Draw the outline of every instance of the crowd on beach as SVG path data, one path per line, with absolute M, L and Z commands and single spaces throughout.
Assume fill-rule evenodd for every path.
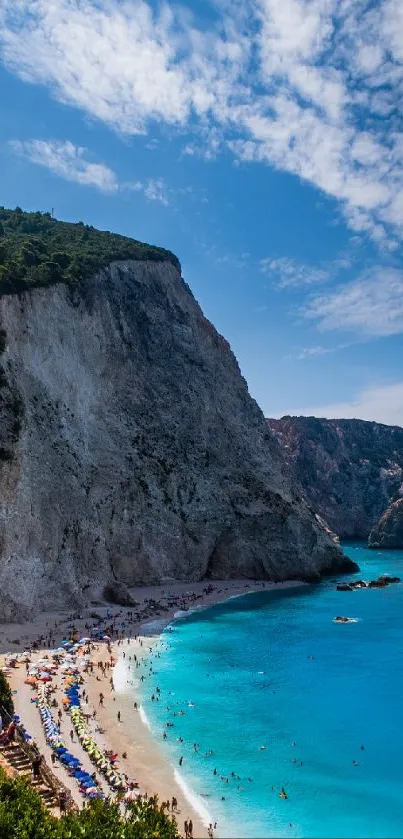
M 30 702 L 38 707 L 47 743 L 51 750 L 50 767 L 63 766 L 71 779 L 75 780 L 83 800 L 107 795 L 129 801 L 142 793 L 136 778 L 132 778 L 121 768 L 127 753 L 119 755 L 103 748 L 97 738 L 104 733 L 97 723 L 97 707 L 90 707 L 86 680 L 91 679 L 101 683 L 98 698 L 99 706 L 103 706 L 106 692 L 114 693 L 113 669 L 116 663 L 111 645 L 122 647 L 133 638 L 142 648 L 143 642 L 134 629 L 148 619 L 161 618 L 174 611 L 185 611 L 216 590 L 213 585 L 209 584 L 200 592 L 167 594 L 159 599 L 149 598 L 142 605 L 132 609 L 107 610 L 106 614 L 90 613 L 87 619 L 77 613 L 45 625 L 46 630 L 25 642 L 26 650 L 6 656 L 4 671 L 9 677 L 16 668 L 25 668 L 24 688 L 31 690 Z M 0 727 L 0 741 L 12 741 L 17 725 L 30 744 L 34 742 L 23 726 L 23 722 L 17 716 L 6 728 Z M 175 819 L 179 815 L 177 798 L 173 795 L 171 799 L 163 802 L 164 809 Z M 86 752 L 93 766 L 92 771 L 82 765 L 82 759 L 74 752 L 77 741 Z M 183 835 L 188 839 L 193 837 L 193 818 L 186 818 L 183 824 Z M 127 656 L 136 668 L 142 668 L 143 656 L 134 654 Z M 45 758 L 39 752 L 32 770 L 37 775 Z M 210 823 L 207 832 L 208 837 L 213 837 L 216 824 Z M 66 809 L 66 796 L 61 794 L 60 812 Z M 142 672 L 141 681 L 153 673 L 152 664 L 146 674 Z M 62 734 L 62 725 L 68 723 L 69 735 Z M 14 643 L 21 644 L 26 640 L 22 637 Z M 117 721 L 121 722 L 121 712 L 117 711 Z M 77 625 L 86 633 L 82 638 Z M 138 702 L 134 702 L 134 708 L 139 709 Z
M 145 598 L 142 602 L 127 608 L 103 608 L 83 614 L 74 613 L 43 622 L 42 631 L 35 637 L 22 634 L 13 642 L 25 651 L 11 654 L 6 659 L 6 673 L 25 666 L 24 690 L 31 690 L 30 702 L 38 707 L 47 745 L 52 749 L 46 760 L 54 767 L 63 767 L 69 777 L 71 790 L 73 781 L 82 800 L 107 796 L 129 801 L 140 795 L 146 795 L 135 777 L 131 777 L 126 753 L 123 749 L 119 755 L 101 743 L 106 733 L 97 720 L 105 702 L 115 701 L 114 669 L 117 655 L 128 662 L 131 673 L 142 683 L 154 676 L 153 660 L 161 654 L 157 648 L 151 653 L 151 647 L 144 637 L 149 623 L 159 622 L 159 628 L 174 615 L 229 596 L 234 589 L 229 585 L 215 586 L 209 583 L 192 591 L 159 591 L 158 596 Z M 167 813 L 177 820 L 183 810 L 174 794 L 162 803 Z M 184 839 L 192 839 L 194 830 L 192 818 L 187 817 L 182 824 Z M 265 587 L 265 583 L 242 583 L 241 592 Z M 208 839 L 213 839 L 218 824 L 212 820 L 207 829 Z M 174 722 L 167 720 L 163 736 L 165 740 Z M 157 685 L 152 698 L 158 702 L 161 698 L 161 690 Z M 224 782 L 241 779 L 234 772 L 230 778 L 223 778 Z M 116 711 L 117 724 L 123 723 L 120 709 Z M 172 708 L 172 713 L 180 715 L 182 710 Z M 132 709 L 139 710 L 137 697 Z M 178 761 L 182 765 L 184 758 L 182 754 Z M 129 645 L 136 642 L 136 651 Z M 208 756 L 215 754 L 210 749 Z

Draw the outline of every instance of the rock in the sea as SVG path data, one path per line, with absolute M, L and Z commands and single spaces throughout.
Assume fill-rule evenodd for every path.
M 353 591 L 353 586 L 348 584 L 340 584 L 336 586 L 336 589 L 339 591 Z
M 371 580 L 368 584 L 368 587 L 371 588 L 377 587 L 378 588 L 383 588 L 388 586 L 393 583 L 397 583 L 400 582 L 400 578 L 396 576 L 397 577 L 386 575 L 382 575 L 375 580 Z
M 403 549 L 403 498 L 399 498 L 390 504 L 376 525 L 372 530 L 369 537 L 369 546 L 373 548 L 394 549 Z
M 0 297 L 2 387 L 0 391 L 0 619 L 28 616 L 44 608 L 75 607 L 98 599 L 100 590 L 110 591 L 115 579 L 125 586 L 160 583 L 168 579 L 189 580 L 245 577 L 278 580 L 293 578 L 316 581 L 323 574 L 355 569 L 306 504 L 296 496 L 283 468 L 281 448 L 248 390 L 229 345 L 204 316 L 173 261 L 118 261 L 75 286 L 60 283 Z
M 403 428 L 358 420 L 321 419 L 313 417 L 294 417 L 286 416 L 279 420 L 273 419 L 266 420 L 279 441 L 286 459 L 290 477 L 307 501 L 340 538 L 354 538 L 367 539 L 371 531 L 402 484 L 403 478 Z M 371 534 L 369 543 L 371 547 L 389 547 L 388 542 L 401 542 L 390 546 L 403 548 L 403 514 L 400 525 L 386 522 L 381 531 L 378 527 Z M 385 534 L 390 526 L 391 532 L 389 537 Z M 396 516 L 396 512 L 390 511 L 390 517 Z

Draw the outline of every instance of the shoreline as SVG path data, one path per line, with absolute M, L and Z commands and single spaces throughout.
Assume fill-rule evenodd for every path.
M 0 624 L 0 667 L 5 652 L 21 652 L 30 646 L 39 635 L 43 640 L 35 654 L 40 658 L 59 645 L 73 625 L 80 637 L 90 633 L 88 627 L 91 614 L 96 612 L 101 622 L 113 621 L 114 627 L 119 620 L 119 637 L 111 639 L 111 647 L 115 662 L 113 673 L 113 687 L 109 685 L 110 671 L 104 678 L 97 666 L 98 661 L 109 659 L 106 644 L 96 642 L 91 652 L 94 672 L 83 673 L 84 681 L 82 688 L 88 695 L 85 710 L 91 714 L 96 711 L 96 720 L 93 724 L 94 737 L 102 748 L 117 752 L 119 770 L 138 782 L 140 793 L 157 794 L 160 802 L 177 798 L 178 804 L 177 820 L 179 832 L 182 836 L 184 819 L 192 818 L 194 839 L 206 837 L 208 824 L 215 821 L 214 813 L 210 813 L 189 782 L 170 761 L 160 742 L 152 731 L 141 703 L 140 679 L 150 653 L 167 626 L 183 617 L 226 601 L 259 591 L 274 592 L 307 584 L 297 580 L 278 583 L 256 581 L 235 580 L 194 583 L 177 583 L 132 590 L 132 595 L 144 611 L 140 620 L 133 619 L 134 607 L 103 606 L 89 607 L 77 617 L 64 613 L 43 614 L 30 624 Z M 15 708 L 50 766 L 50 749 L 46 743 L 37 707 L 31 702 L 32 692 L 29 686 L 24 684 L 26 668 L 21 665 L 10 673 L 9 680 L 14 694 Z M 63 767 L 57 765 L 55 775 L 69 787 L 76 803 L 80 804 L 82 800 L 76 786 Z M 75 737 L 71 745 L 72 752 L 90 766 L 89 759 Z M 62 733 L 67 743 L 66 730 L 72 727 L 71 718 L 63 716 Z M 56 677 L 54 697 L 61 703 L 62 687 Z M 133 669 L 128 657 L 137 656 L 138 665 Z M 50 631 L 51 639 L 55 644 L 47 644 L 45 633 Z M 104 705 L 99 706 L 99 694 L 104 692 Z M 157 603 L 157 608 L 150 609 L 149 602 Z M 221 836 L 219 824 L 215 836 Z M 116 719 L 119 711 L 121 722 Z
M 149 736 L 157 747 L 171 776 L 171 786 L 176 788 L 175 794 L 179 801 L 184 797 L 188 803 L 188 809 L 192 811 L 191 815 L 194 825 L 194 835 L 197 839 L 207 834 L 207 829 L 210 823 L 214 823 L 216 819 L 208 807 L 194 788 L 192 782 L 192 775 L 188 780 L 171 761 L 162 744 L 156 737 L 146 713 L 141 703 L 141 694 L 140 683 L 136 685 L 132 684 L 127 692 L 139 705 L 138 718 Z M 270 593 L 280 590 L 286 590 L 308 585 L 305 581 L 291 580 L 286 582 L 276 583 L 268 583 L 264 586 L 258 583 L 256 587 L 247 589 L 224 597 L 217 597 L 188 610 L 176 612 L 169 618 L 159 621 L 161 625 L 152 630 L 152 634 L 141 634 L 138 640 L 144 642 L 151 642 L 144 656 L 146 662 L 155 644 L 160 640 L 163 633 L 168 627 L 192 614 L 196 614 L 221 603 L 226 603 L 239 598 L 262 591 Z M 116 673 L 126 661 L 120 653 L 114 669 L 114 682 Z M 143 632 L 158 622 L 157 621 L 144 624 L 141 628 Z M 115 685 L 115 690 L 123 694 L 126 692 L 121 681 L 120 686 Z M 222 835 L 218 826 L 214 834 L 218 839 Z M 131 670 L 125 664 L 125 670 Z M 119 671 L 119 681 L 122 675 Z

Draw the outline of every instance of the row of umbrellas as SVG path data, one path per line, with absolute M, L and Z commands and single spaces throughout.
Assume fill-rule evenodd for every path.
M 89 798 L 103 797 L 103 793 L 97 788 L 91 775 L 83 769 L 81 761 L 69 751 L 63 742 L 54 719 L 49 704 L 47 687 L 44 685 L 38 689 L 38 705 L 47 741 L 61 763 L 68 769 L 70 773 L 76 780 L 79 785 L 81 791 Z
M 89 755 L 92 761 L 102 773 L 113 790 L 127 790 L 127 785 L 125 779 L 117 771 L 108 757 L 102 751 L 92 736 L 87 724 L 81 708 L 78 679 L 76 675 L 72 675 L 65 678 L 66 687 L 65 696 L 69 700 L 70 714 L 75 729 L 82 745 Z

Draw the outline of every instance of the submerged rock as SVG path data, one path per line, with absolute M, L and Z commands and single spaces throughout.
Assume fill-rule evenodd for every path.
M 376 587 L 381 588 L 385 587 L 391 584 L 400 582 L 400 578 L 387 575 L 381 575 L 378 579 L 372 580 L 368 584 L 368 588 L 372 588 Z

